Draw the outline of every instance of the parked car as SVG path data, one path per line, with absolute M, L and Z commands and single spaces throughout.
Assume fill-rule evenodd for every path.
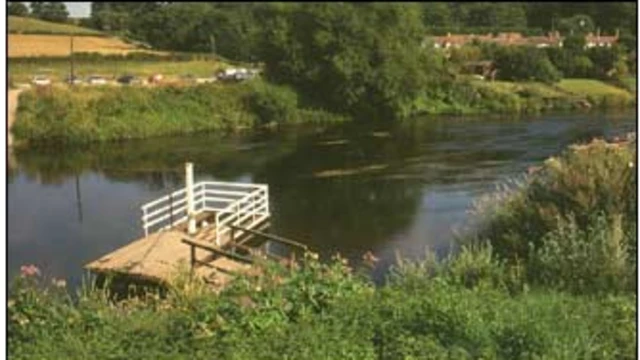
M 141 83 L 141 80 L 135 76 L 133 75 L 123 75 L 117 79 L 117 82 L 124 85 L 128 85 L 137 84 Z
M 47 77 L 43 75 L 37 75 L 33 77 L 32 82 L 34 85 L 41 86 L 46 86 L 51 84 L 51 80 Z
M 107 84 L 107 80 L 104 77 L 96 75 L 92 75 L 87 78 L 87 83 L 91 85 L 103 85 Z

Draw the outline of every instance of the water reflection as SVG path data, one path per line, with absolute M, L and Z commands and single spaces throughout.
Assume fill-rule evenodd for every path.
M 601 136 L 610 136 L 635 129 L 635 113 L 549 116 L 534 120 L 511 121 L 449 118 L 421 119 L 405 123 L 349 124 L 325 126 L 308 126 L 271 133 L 238 134 L 225 136 L 207 135 L 96 145 L 79 148 L 15 149 L 8 179 L 8 244 L 10 277 L 23 263 L 37 263 L 50 275 L 70 278 L 70 283 L 78 284 L 82 265 L 141 236 L 139 205 L 182 185 L 185 160 L 195 162 L 196 179 L 216 179 L 228 181 L 251 181 L 269 184 L 272 209 L 272 232 L 305 242 L 325 255 L 338 251 L 355 261 L 367 250 L 373 250 L 382 260 L 376 274 L 380 275 L 392 261 L 397 250 L 406 256 L 422 256 L 426 245 L 447 249 L 453 235 L 452 228 L 467 220 L 467 209 L 474 198 L 493 189 L 496 183 L 522 172 L 530 165 L 558 152 L 571 143 Z

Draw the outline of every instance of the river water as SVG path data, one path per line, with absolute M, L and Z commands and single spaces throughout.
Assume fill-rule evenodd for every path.
M 427 247 L 437 251 L 449 248 L 452 240 L 471 219 L 469 212 L 475 199 L 496 189 L 496 185 L 525 173 L 528 167 L 560 152 L 570 144 L 598 137 L 609 137 L 636 130 L 636 112 L 625 113 L 553 115 L 515 120 L 476 118 L 421 118 L 403 123 L 345 124 L 322 126 L 304 126 L 273 132 L 232 135 L 202 135 L 94 145 L 82 148 L 65 149 L 51 148 L 16 150 L 9 158 L 8 183 L 8 274 L 11 279 L 23 264 L 37 264 L 47 276 L 65 278 L 73 286 L 78 285 L 84 273 L 81 266 L 142 236 L 140 205 L 183 186 L 185 160 L 194 162 L 196 181 L 208 179 L 269 184 L 272 216 L 270 232 L 304 242 L 325 257 L 338 252 L 355 262 L 369 249 L 381 260 L 372 274 L 379 280 L 398 255 L 414 258 L 424 255 Z

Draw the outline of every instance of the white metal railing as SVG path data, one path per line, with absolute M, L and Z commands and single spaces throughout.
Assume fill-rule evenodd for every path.
M 268 185 L 224 182 L 203 181 L 195 184 L 193 188 L 194 207 L 195 215 L 208 211 L 215 212 L 216 244 L 220 245 L 221 237 L 230 231 L 229 224 L 240 225 L 251 227 L 269 216 Z M 153 232 L 165 230 L 187 221 L 187 190 L 183 188 L 146 204 L 142 205 L 142 224 L 145 236 Z

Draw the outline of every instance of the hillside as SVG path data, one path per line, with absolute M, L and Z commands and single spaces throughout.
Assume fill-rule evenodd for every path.
M 9 34 L 8 39 L 8 58 L 23 57 L 48 56 L 68 56 L 70 52 L 70 35 L 39 35 Z M 79 36 L 74 38 L 74 52 L 95 52 L 103 54 L 123 54 L 131 52 L 142 51 L 134 46 L 114 37 L 90 36 Z
M 104 36 L 106 35 L 99 31 L 69 24 L 60 24 L 36 19 L 13 16 L 8 16 L 8 34 L 45 34 L 68 35 L 72 34 L 77 35 Z

